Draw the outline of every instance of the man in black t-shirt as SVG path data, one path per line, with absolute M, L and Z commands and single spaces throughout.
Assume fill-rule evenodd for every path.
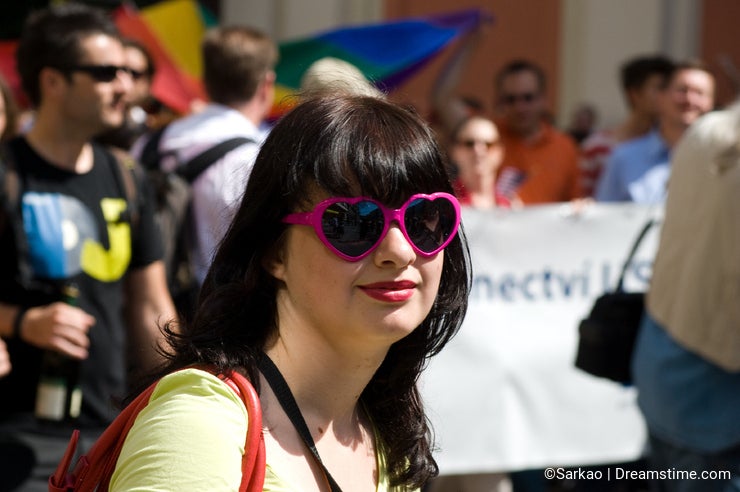
M 0 334 L 7 344 L 13 369 L 0 382 L 0 456 L 24 454 L 13 449 L 32 449 L 36 466 L 33 480 L 24 483 L 21 490 L 46 490 L 45 483 L 74 427 L 81 427 L 88 443 L 116 415 L 116 404 L 127 390 L 127 363 L 141 370 L 152 370 L 161 360 L 155 346 L 162 341 L 159 325 L 176 316 L 166 285 L 161 245 L 153 216 L 151 193 L 132 171 L 120 165 L 107 149 L 90 140 L 101 131 L 121 124 L 132 80 L 125 66 L 124 49 L 114 25 L 105 13 L 79 4 L 60 4 L 30 15 L 17 50 L 17 64 L 23 87 L 36 109 L 35 123 L 26 135 L 11 141 L 6 150 L 19 179 L 18 199 L 3 211 L 0 233 Z M 51 350 L 81 361 L 82 406 L 78 422 L 49 425 L 32 418 L 42 351 Z M 62 301 L 61 289 L 72 282 L 80 290 L 74 306 Z M 126 186 L 134 183 L 138 188 L 133 195 Z M 127 361 L 126 353 L 138 356 Z

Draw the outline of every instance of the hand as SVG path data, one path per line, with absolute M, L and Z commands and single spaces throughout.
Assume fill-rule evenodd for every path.
M 89 330 L 95 323 L 95 318 L 79 308 L 61 302 L 57 302 L 49 305 L 32 308 L 26 311 L 21 323 L 21 338 L 26 342 L 41 348 L 54 350 L 75 359 L 85 359 L 88 355 L 89 340 L 88 335 Z
M 11 372 L 11 363 L 7 347 L 4 341 L 0 338 L 0 378 L 1 378 Z

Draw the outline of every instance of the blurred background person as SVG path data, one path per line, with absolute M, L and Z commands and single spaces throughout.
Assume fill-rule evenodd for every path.
M 664 56 L 640 56 L 626 61 L 620 68 L 621 87 L 628 111 L 626 118 L 617 126 L 594 132 L 581 143 L 579 164 L 580 168 L 582 190 L 585 197 L 593 196 L 596 184 L 613 149 L 618 143 L 644 135 L 653 129 L 657 122 L 658 112 L 658 98 L 667 78 L 673 70 L 673 62 Z
M 336 92 L 374 97 L 385 98 L 384 94 L 373 85 L 357 67 L 346 61 L 332 57 L 324 57 L 312 63 L 301 77 L 300 89 L 302 96 L 310 95 L 314 96 L 326 92 Z
M 569 201 L 581 197 L 578 167 L 578 150 L 572 138 L 554 128 L 548 120 L 548 111 L 545 98 L 546 82 L 544 71 L 537 65 L 527 60 L 512 60 L 497 73 L 495 84 L 498 117 L 495 121 L 500 133 L 505 152 L 504 159 L 498 172 L 497 186 L 500 193 L 512 199 L 517 199 L 526 204 L 536 204 Z
M 665 198 L 667 184 L 670 173 L 670 159 L 672 150 L 689 126 L 702 115 L 713 109 L 714 105 L 715 78 L 700 61 L 689 61 L 675 65 L 659 94 L 658 101 L 658 126 L 645 135 L 622 143 L 614 148 L 596 188 L 595 197 L 597 201 L 612 202 L 626 201 L 646 204 L 662 202 Z
M 209 101 L 202 110 L 173 122 L 151 136 L 138 155 L 145 166 L 155 167 L 167 173 L 186 166 L 189 162 L 210 149 L 221 149 L 192 179 L 192 197 L 191 208 L 186 220 L 190 235 L 188 247 L 191 267 L 198 285 L 202 284 L 218 243 L 225 233 L 237 208 L 260 146 L 266 135 L 260 126 L 268 115 L 273 103 L 275 78 L 274 68 L 278 58 L 277 48 L 273 40 L 261 31 L 248 26 L 213 27 L 205 33 L 200 46 L 203 65 L 203 82 Z M 150 154 L 158 156 L 150 162 Z
M 0 75 L 0 141 L 7 141 L 14 137 L 19 132 L 19 119 L 20 115 L 18 106 L 12 91 L 5 79 Z
M 6 81 L 0 75 L 0 142 L 4 142 L 11 139 L 17 134 L 18 128 L 18 108 L 11 90 Z M 5 342 L 0 338 L 0 378 L 10 372 L 12 366 Z
M 0 377 L 7 375 L 11 370 L 12 366 L 5 342 L 0 338 Z
M 513 201 L 496 191 L 496 173 L 504 157 L 504 151 L 496 125 L 489 119 L 482 116 L 469 116 L 462 121 L 451 135 L 450 158 L 454 167 L 451 172 L 456 176 L 453 185 L 460 204 L 478 208 L 511 207 Z
M 581 103 L 574 109 L 567 127 L 566 132 L 579 144 L 592 134 L 596 127 L 598 120 L 598 116 L 596 108 L 592 105 L 588 103 Z

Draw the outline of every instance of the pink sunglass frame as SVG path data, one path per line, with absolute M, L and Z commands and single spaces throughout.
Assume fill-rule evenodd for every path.
M 415 252 L 419 255 L 426 258 L 432 257 L 447 247 L 457 234 L 461 220 L 461 208 L 457 199 L 451 194 L 444 192 L 437 192 L 430 194 L 413 194 L 399 209 L 391 209 L 375 199 L 368 197 L 334 197 L 326 199 L 320 202 L 309 212 L 292 213 L 285 216 L 281 221 L 288 224 L 312 226 L 318 238 L 328 249 L 341 258 L 352 262 L 361 260 L 373 252 L 380 244 L 388 233 L 391 223 L 396 222 L 405 238 Z M 322 226 L 322 217 L 327 208 L 337 203 L 345 203 L 351 205 L 365 201 L 373 203 L 382 211 L 384 218 L 383 230 L 376 242 L 359 256 L 351 256 L 344 253 L 333 246 L 324 233 Z M 445 199 L 451 203 L 455 211 L 455 223 L 451 233 L 441 245 L 430 252 L 426 252 L 418 248 L 411 239 L 405 226 L 404 215 L 407 208 L 416 200 L 421 198 L 432 202 L 438 199 Z

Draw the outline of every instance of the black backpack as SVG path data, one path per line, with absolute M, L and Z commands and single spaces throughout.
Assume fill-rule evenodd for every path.
M 186 162 L 178 165 L 174 171 L 169 172 L 162 169 L 161 163 L 163 159 L 174 154 L 159 151 L 160 142 L 167 126 L 153 132 L 142 149 L 139 160 L 146 173 L 154 191 L 156 199 L 156 216 L 161 230 L 168 284 L 173 299 L 180 315 L 187 318 L 193 313 L 198 294 L 199 286 L 191 267 L 191 254 L 192 234 L 190 217 L 191 191 L 192 184 L 205 170 L 232 150 L 256 140 L 246 137 L 236 137 L 228 139 L 207 149 Z

